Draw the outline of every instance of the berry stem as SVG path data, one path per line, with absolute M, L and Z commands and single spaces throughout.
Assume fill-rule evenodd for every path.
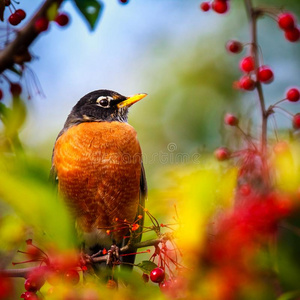
M 261 13 L 261 10 L 253 7 L 252 0 L 244 0 L 245 5 L 249 21 L 251 37 L 250 51 L 252 56 L 254 60 L 255 68 L 256 78 L 258 78 L 259 66 L 259 49 L 257 39 L 257 20 Z M 268 167 L 266 162 L 267 152 L 267 126 L 268 114 L 266 110 L 264 96 L 261 82 L 257 80 L 256 88 L 258 96 L 260 106 L 262 122 L 261 125 L 262 128 L 261 133 L 261 157 L 263 165 L 263 172 L 265 176 L 266 180 L 266 185 L 269 186 L 268 177 L 269 179 L 268 171 Z
M 37 37 L 39 33 L 35 29 L 34 25 L 37 19 L 41 17 L 46 15 L 48 10 L 54 3 L 58 5 L 58 8 L 61 4 L 61 2 L 56 0 L 45 0 L 34 16 L 27 23 L 18 33 L 15 38 L 15 39 L 8 43 L 5 48 L 0 51 L 0 73 L 11 67 L 14 63 L 14 56 L 22 49 L 27 49 Z
M 241 127 L 237 125 L 238 130 L 241 132 L 250 145 L 252 145 L 255 150 L 257 151 L 257 147 L 256 146 L 253 142 L 251 136 L 250 136 L 244 132 L 244 131 Z

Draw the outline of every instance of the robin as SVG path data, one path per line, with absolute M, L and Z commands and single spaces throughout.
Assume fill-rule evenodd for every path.
M 124 245 L 124 236 L 128 235 L 128 225 L 140 219 L 140 226 L 142 221 L 144 203 L 147 193 L 147 187 L 140 146 L 135 129 L 127 123 L 129 106 L 144 98 L 147 94 L 137 94 L 131 97 L 126 97 L 109 90 L 96 90 L 82 97 L 73 108 L 56 140 L 53 151 L 51 175 L 58 183 L 58 191 L 64 198 L 72 216 L 75 221 L 77 231 L 83 243 L 85 252 L 91 255 L 101 249 L 110 247 L 114 243 L 119 246 Z M 134 262 L 134 255 L 128 261 Z

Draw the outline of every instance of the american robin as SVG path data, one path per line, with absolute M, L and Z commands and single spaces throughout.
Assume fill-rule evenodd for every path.
M 147 94 L 137 94 L 131 97 L 126 97 L 109 90 L 96 90 L 82 97 L 73 108 L 56 140 L 53 151 L 51 177 L 58 181 L 58 190 L 65 200 L 68 208 L 75 220 L 76 228 L 84 244 L 86 253 L 92 254 L 102 248 L 111 246 L 113 242 L 120 246 L 124 243 L 124 236 L 128 235 L 128 224 L 133 223 L 143 212 L 144 203 L 147 193 L 147 187 L 140 145 L 137 138 L 137 134 L 133 127 L 127 123 L 128 110 L 131 105 L 144 98 Z M 109 229 L 112 234 L 107 234 Z

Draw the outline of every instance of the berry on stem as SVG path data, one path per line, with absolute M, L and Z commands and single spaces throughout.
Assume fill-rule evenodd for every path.
M 44 274 L 39 270 L 36 271 L 30 274 L 26 280 L 24 285 L 26 290 L 29 292 L 35 292 L 41 289 L 45 282 Z
M 162 268 L 156 267 L 158 268 L 153 269 L 150 274 L 150 278 L 152 282 L 159 283 L 160 283 L 164 280 L 165 276 L 165 272 Z
M 209 2 L 205 2 L 201 3 L 200 7 L 202 11 L 206 12 L 209 11 L 211 7 Z
M 243 49 L 243 45 L 239 41 L 233 40 L 231 40 L 226 43 L 226 48 L 228 52 L 236 54 L 241 52 Z
M 297 42 L 300 38 L 300 30 L 297 28 L 291 28 L 293 29 L 286 30 L 285 33 L 285 37 L 288 41 L 293 42 Z
M 57 15 L 55 19 L 55 21 L 58 25 L 62 27 L 66 26 L 69 22 L 69 16 L 65 13 L 61 13 Z
M 22 20 L 20 16 L 16 13 L 14 13 L 10 15 L 8 20 L 10 24 L 14 26 L 18 25 L 21 21 Z
M 39 300 L 39 298 L 34 292 L 30 292 L 28 291 L 23 293 L 22 292 L 21 298 L 23 298 L 25 300 Z
M 258 80 L 263 83 L 267 84 L 271 83 L 274 79 L 274 75 L 272 70 L 267 66 L 262 66 L 259 68 L 258 75 Z
M 286 94 L 286 99 L 292 102 L 297 102 L 300 98 L 300 93 L 298 89 L 296 88 L 292 88 L 288 90 Z
M 294 115 L 293 118 L 293 122 L 292 120 L 293 126 L 295 129 L 299 129 L 300 127 L 300 113 L 298 113 Z
M 249 56 L 244 58 L 240 61 L 240 69 L 245 72 L 247 73 L 253 71 L 255 67 L 255 63 L 253 57 Z
M 69 284 L 74 285 L 78 284 L 80 280 L 80 278 L 79 273 L 75 270 L 68 270 L 64 275 L 64 281 Z
M 19 15 L 19 16 L 21 19 L 22 20 L 26 18 L 26 12 L 22 9 L 17 9 L 15 12 L 15 14 Z
M 215 156 L 217 160 L 222 161 L 227 160 L 229 159 L 231 154 L 228 148 L 224 147 L 219 147 L 221 148 L 216 149 L 214 153 Z
M 39 33 L 47 30 L 49 25 L 49 20 L 47 18 L 43 17 L 42 17 L 38 19 L 37 19 L 34 25 L 36 31 Z
M 216 12 L 220 14 L 226 13 L 228 11 L 229 7 L 227 1 L 221 0 L 214 0 L 212 4 L 212 9 Z
M 278 24 L 281 29 L 286 30 L 293 29 L 295 26 L 295 18 L 292 13 L 287 12 L 289 13 L 283 13 L 278 16 Z
M 19 96 L 21 94 L 22 90 L 22 88 L 20 84 L 16 83 L 11 83 L 10 86 L 10 91 L 13 96 Z
M 233 126 L 237 126 L 239 122 L 238 118 L 235 116 L 231 114 L 227 113 L 224 118 L 224 121 L 226 125 Z
M 254 90 L 256 83 L 250 76 L 244 75 L 246 76 L 241 77 L 239 81 L 239 86 L 240 88 L 245 90 L 250 91 Z

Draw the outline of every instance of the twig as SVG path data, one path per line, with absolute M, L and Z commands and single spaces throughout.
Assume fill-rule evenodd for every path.
M 147 247 L 152 246 L 156 246 L 160 243 L 163 243 L 171 239 L 172 235 L 170 234 L 166 234 L 161 237 L 161 238 L 149 240 L 133 244 L 128 244 L 120 249 L 119 252 L 120 254 L 129 252 L 133 249 L 135 250 L 139 248 Z M 0 275 L 6 277 L 20 277 L 27 278 L 29 273 L 30 273 L 36 270 L 41 270 L 41 268 L 45 268 L 45 271 L 49 269 L 48 265 L 43 267 L 32 267 L 28 268 L 16 269 L 0 270 Z M 103 262 L 107 262 L 109 258 L 109 254 L 104 255 L 96 257 L 89 257 L 87 261 L 91 264 Z
M 37 37 L 39 34 L 35 29 L 35 24 L 36 20 L 43 16 L 46 16 L 48 10 L 53 3 L 56 3 L 59 8 L 61 1 L 55 0 L 46 0 L 29 22 L 25 26 L 24 28 L 17 32 L 17 34 L 15 38 L 12 42 L 8 43 L 6 47 L 0 52 L 0 73 L 13 66 L 14 62 L 14 56 L 18 54 L 28 48 Z
M 263 172 L 266 176 L 265 175 L 266 181 L 265 181 L 267 188 L 269 185 L 269 181 L 270 177 L 268 172 L 267 159 L 266 160 L 267 154 L 267 130 L 268 112 L 266 111 L 265 102 L 261 81 L 257 80 L 256 88 L 258 96 L 260 106 L 262 122 L 261 143 L 261 156 L 263 164 Z M 244 0 L 245 5 L 249 21 L 251 37 L 251 48 L 250 46 L 251 55 L 254 59 L 256 78 L 258 78 L 259 66 L 259 56 L 257 36 L 257 19 L 262 13 L 261 9 L 255 8 L 253 6 L 252 0 Z
M 12 269 L 4 270 L 0 270 L 0 275 L 6 277 L 20 277 L 27 278 L 30 273 L 36 270 L 45 270 L 45 271 L 49 269 L 49 267 L 45 266 L 43 267 L 33 267 L 18 269 Z

